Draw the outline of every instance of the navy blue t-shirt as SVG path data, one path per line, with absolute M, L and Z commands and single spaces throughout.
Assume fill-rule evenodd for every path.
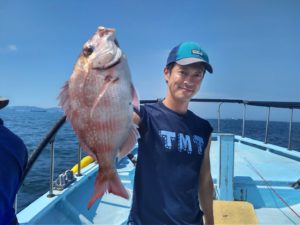
M 157 103 L 141 106 L 140 113 L 141 120 L 139 130 L 141 137 L 139 140 L 138 159 L 135 175 L 133 201 L 128 224 L 181 224 L 202 224 L 202 212 L 199 207 L 198 194 L 198 190 L 199 174 L 205 150 L 212 132 L 212 128 L 208 121 L 200 118 L 190 111 L 184 114 L 179 114 L 166 107 L 161 101 Z
M 27 163 L 28 154 L 25 146 L 22 140 L 3 125 L 3 122 L 0 118 L 0 225 L 5 225 L 9 224 L 16 219 L 15 212 L 13 206 L 15 199 L 17 193 L 19 188 L 23 172 Z

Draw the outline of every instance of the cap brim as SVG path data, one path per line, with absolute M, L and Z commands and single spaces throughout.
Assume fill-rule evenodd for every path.
M 210 64 L 203 60 L 198 58 L 185 58 L 183 59 L 177 60 L 176 63 L 183 66 L 186 65 L 197 63 L 199 63 L 199 62 L 203 63 L 206 70 L 210 73 L 214 72 L 213 71 L 212 66 Z
M 1 109 L 8 105 L 9 101 L 10 100 L 4 99 L 0 99 L 0 109 Z

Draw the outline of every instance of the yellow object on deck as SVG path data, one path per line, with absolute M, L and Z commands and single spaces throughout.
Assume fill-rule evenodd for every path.
M 91 156 L 87 156 L 85 157 L 80 161 L 80 165 L 81 169 L 85 167 L 91 163 L 95 161 Z M 75 164 L 71 170 L 73 173 L 74 174 L 78 172 L 78 164 L 76 164 L 76 166 Z
M 213 201 L 214 219 L 215 225 L 232 224 L 259 224 L 257 219 L 253 205 L 251 203 L 242 201 L 226 201 L 215 200 Z

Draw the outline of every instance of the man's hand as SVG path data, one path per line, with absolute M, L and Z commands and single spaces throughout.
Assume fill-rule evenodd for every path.
M 139 125 L 140 121 L 141 120 L 139 115 L 135 112 L 133 112 L 133 118 L 132 116 L 133 122 L 137 125 Z

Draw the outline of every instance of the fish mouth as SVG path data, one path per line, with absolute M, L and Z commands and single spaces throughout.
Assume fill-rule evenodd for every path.
M 108 62 L 103 65 L 104 64 L 100 65 L 94 65 L 93 69 L 106 70 L 116 66 L 117 65 L 121 63 L 123 54 L 121 49 L 117 47 L 116 51 L 112 59 Z
M 119 58 L 119 59 L 111 64 L 107 65 L 108 66 L 98 67 L 94 67 L 91 69 L 98 70 L 106 70 L 111 68 L 121 63 L 121 58 Z

